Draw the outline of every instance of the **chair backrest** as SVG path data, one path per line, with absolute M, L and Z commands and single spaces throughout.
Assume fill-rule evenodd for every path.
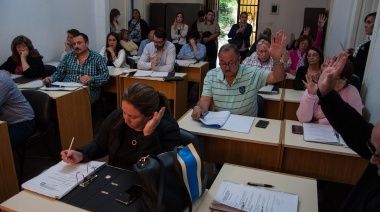
M 22 93 L 26 99 L 30 104 L 35 114 L 35 121 L 37 130 L 42 134 L 46 133 L 50 119 L 51 110 L 50 105 L 50 96 L 47 94 L 40 91 L 32 90 L 21 90 Z
M 202 159 L 203 157 L 203 144 L 202 140 L 201 140 L 194 134 L 184 129 L 180 128 L 180 145 L 186 146 L 187 145 L 190 143 L 193 143 L 194 147 L 199 151 L 198 153 Z
M 45 77 L 51 76 L 56 70 L 56 67 L 52 65 L 44 65 L 44 73 Z
M 178 73 L 179 71 L 180 73 L 180 67 L 178 63 L 176 62 L 175 61 L 174 68 L 174 72 Z
M 258 111 L 257 117 L 264 118 L 264 114 L 265 102 L 264 98 L 260 95 L 258 93 L 257 97 L 257 101 Z
M 126 62 L 130 67 L 131 69 L 135 68 L 135 64 L 136 62 L 132 59 L 130 57 L 129 59 L 127 55 L 126 58 Z

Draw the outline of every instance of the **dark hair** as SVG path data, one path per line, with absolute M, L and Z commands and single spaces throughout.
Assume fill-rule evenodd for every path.
M 268 37 L 265 35 L 263 35 L 259 37 L 257 41 L 259 42 L 260 40 L 264 40 L 270 43 L 268 44 L 271 44 L 271 37 L 270 36 Z
M 241 12 L 239 16 L 239 19 L 243 14 L 247 15 L 248 18 L 248 13 L 246 12 Z
M 227 52 L 231 50 L 233 50 L 235 54 L 238 58 L 240 58 L 240 54 L 239 50 L 236 45 L 228 43 L 226 45 L 225 43 L 222 47 L 221 45 L 218 55 L 218 56 L 223 52 Z
M 299 48 L 299 43 L 300 43 L 305 40 L 307 40 L 309 44 L 309 46 L 312 45 L 313 40 L 312 40 L 311 36 L 301 35 L 297 40 L 295 44 L 295 48 L 299 49 L 297 48 Z
M 78 34 L 73 37 L 75 37 L 82 36 L 85 42 L 88 42 L 89 40 L 87 35 L 83 33 L 78 33 Z
M 366 22 L 367 18 L 373 16 L 375 20 L 377 13 L 378 12 L 374 12 L 369 14 L 365 17 L 364 22 Z
M 352 62 L 348 60 L 347 60 L 345 65 L 340 75 L 340 78 L 343 79 L 347 79 L 346 83 L 344 87 L 347 87 L 354 72 L 354 67 Z
M 313 50 L 317 52 L 319 56 L 319 67 L 321 67 L 321 64 L 322 66 L 324 60 L 324 56 L 323 51 L 318 47 L 316 46 L 312 46 L 308 48 L 305 53 L 306 55 L 305 54 L 304 65 L 306 67 L 310 66 L 309 65 L 307 57 L 308 52 L 311 50 Z
M 161 27 L 160 27 L 156 29 L 154 34 L 155 36 L 155 37 L 164 39 L 165 41 L 167 38 L 167 34 L 165 29 Z
M 113 21 L 114 17 L 119 16 L 120 15 L 120 11 L 117 9 L 115 8 L 111 10 L 110 13 L 110 24 L 113 25 Z M 119 23 L 117 20 L 116 22 L 119 24 Z
M 143 115 L 148 117 L 153 115 L 153 114 L 161 109 L 161 107 L 165 107 L 166 112 L 171 114 L 169 102 L 165 94 L 155 90 L 152 86 L 144 83 L 140 82 L 133 84 L 127 88 L 124 92 L 122 96 L 122 101 L 125 101 L 131 104 Z
M 212 25 L 215 19 L 215 14 L 213 10 L 206 10 L 206 14 L 205 12 L 206 16 L 209 12 L 213 13 L 214 17 L 214 19 L 211 24 Z M 205 25 L 207 25 L 207 19 L 205 22 Z
M 18 35 L 20 36 L 15 37 L 12 42 L 11 45 L 12 57 L 18 64 L 21 61 L 20 56 L 17 51 L 16 48 L 16 46 L 24 42 L 27 47 L 29 52 L 28 56 L 31 57 L 40 57 L 42 58 L 44 56 L 40 55 L 40 54 L 37 49 L 35 49 L 30 39 L 23 35 Z
M 119 51 L 123 49 L 123 48 L 120 43 L 120 39 L 117 33 L 113 32 L 111 32 L 107 35 L 106 44 L 106 48 L 110 47 L 109 46 L 108 42 L 108 38 L 111 36 L 115 37 L 117 43 L 116 45 L 115 54 L 118 55 Z M 107 55 L 107 58 L 110 59 L 112 58 L 111 53 L 108 51 L 106 51 Z
M 129 39 L 129 34 L 128 30 L 124 29 L 120 30 L 120 32 L 119 36 L 118 36 L 120 41 L 123 40 L 124 40 L 124 34 L 127 33 L 128 33 L 128 37 Z
M 72 35 L 73 37 L 80 33 L 77 29 L 70 29 L 66 31 L 68 32 L 67 33 Z
M 141 14 L 138 9 L 133 9 L 132 14 L 134 13 L 133 12 L 137 11 L 139 14 L 139 19 L 141 19 Z M 133 15 L 132 17 L 133 20 Z
M 197 13 L 197 17 L 204 17 L 205 16 L 205 12 L 203 10 L 199 10 Z

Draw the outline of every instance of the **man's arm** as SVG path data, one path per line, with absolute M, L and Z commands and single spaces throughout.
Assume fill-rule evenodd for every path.
M 150 46 L 151 45 L 147 44 L 144 49 L 142 54 L 137 64 L 137 68 L 139 69 L 146 70 L 150 70 L 152 67 L 150 59 L 150 54 L 152 53 L 148 51 L 150 51 Z
M 202 96 L 198 102 L 197 102 L 195 107 L 194 105 L 193 111 L 191 116 L 194 120 L 198 120 L 201 115 L 208 111 L 209 108 L 212 100 L 212 98 L 208 96 Z

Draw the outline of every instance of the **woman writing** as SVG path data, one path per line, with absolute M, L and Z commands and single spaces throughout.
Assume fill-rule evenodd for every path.
M 323 60 L 324 56 L 322 51 L 319 47 L 311 46 L 306 52 L 306 57 L 304 60 L 304 66 L 299 67 L 297 71 L 296 76 L 293 82 L 293 86 L 295 90 L 304 90 L 305 88 L 303 81 L 306 81 L 306 75 L 307 75 L 313 80 L 317 82 L 322 71 L 321 72 L 321 67 L 323 63 Z
M 230 38 L 240 38 L 242 41 L 240 46 L 238 46 L 241 58 L 241 61 L 244 61 L 245 58 L 247 53 L 250 46 L 250 38 L 252 31 L 252 25 L 248 23 L 247 24 L 248 14 L 247 12 L 242 12 L 240 15 L 239 20 L 240 20 L 238 24 L 234 24 L 228 34 L 229 39 Z
M 150 29 L 147 23 L 142 19 L 141 18 L 139 10 L 135 9 L 134 9 L 132 13 L 133 18 L 128 22 L 128 30 L 130 38 L 134 41 L 133 42 L 139 46 L 142 40 L 146 39 L 147 36 L 150 30 Z
M 119 41 L 119 39 L 118 35 L 114 32 L 110 32 L 107 36 L 107 42 L 106 46 L 104 46 L 100 52 L 100 56 L 101 54 L 105 60 L 107 64 L 107 66 L 113 66 L 117 68 L 122 68 L 127 67 L 125 60 L 126 60 L 126 56 L 125 51 L 121 45 Z
M 176 121 L 170 113 L 168 100 L 164 94 L 157 91 L 149 85 L 142 83 L 135 83 L 126 89 L 122 96 L 122 108 L 116 110 L 109 115 L 104 122 L 95 140 L 89 144 L 74 150 L 65 150 L 61 152 L 61 156 L 62 160 L 68 163 L 74 163 L 85 162 L 97 159 L 109 155 L 109 165 L 131 170 L 133 164 L 137 162 L 141 157 L 149 155 L 156 155 L 165 151 L 172 150 L 175 146 L 179 145 L 179 140 L 180 134 L 179 127 Z
M 1 65 L 0 68 L 5 71 L 9 74 L 23 75 L 26 77 L 44 77 L 44 67 L 42 59 L 43 58 L 39 53 L 37 49 L 35 49 L 30 39 L 22 35 L 20 35 L 12 40 L 11 46 L 12 56 L 9 57 L 6 62 Z
M 187 44 L 186 43 L 186 36 L 188 32 L 188 25 L 184 24 L 184 17 L 183 13 L 179 12 L 176 15 L 176 17 L 172 26 L 171 27 L 171 34 L 172 42 L 176 47 L 176 54 L 178 54 L 183 45 Z

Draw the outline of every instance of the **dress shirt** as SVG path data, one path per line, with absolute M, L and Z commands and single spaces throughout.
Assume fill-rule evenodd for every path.
M 206 53 L 206 49 L 205 45 L 202 44 L 198 42 L 196 45 L 198 50 L 196 54 L 194 55 L 194 51 L 191 48 L 191 44 L 187 44 L 183 46 L 177 56 L 177 57 L 179 60 L 181 56 L 195 56 L 194 58 L 187 60 L 196 60 L 203 61 Z
M 168 41 L 166 41 L 162 50 L 158 51 L 157 50 L 154 45 L 154 41 L 146 45 L 140 59 L 139 60 L 137 65 L 138 69 L 146 70 L 150 70 L 162 72 L 170 72 L 174 70 L 174 66 L 176 55 L 176 50 L 175 45 Z M 151 62 L 157 55 L 159 58 L 159 60 L 156 66 L 152 67 Z

